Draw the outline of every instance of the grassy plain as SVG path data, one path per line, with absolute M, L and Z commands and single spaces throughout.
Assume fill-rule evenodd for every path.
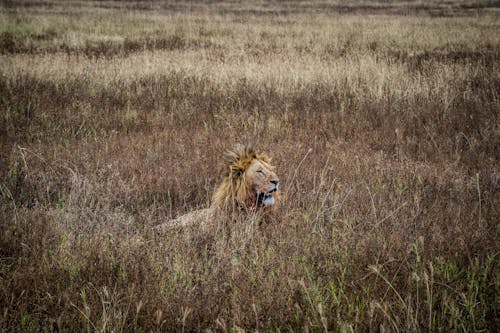
M 500 109 L 500 11 L 489 1 L 379 1 L 245 2 L 67 1 L 4 1 L 0 8 L 0 331 L 327 331 L 348 332 L 499 331 L 500 290 L 499 251 Z M 207 233 L 190 230 L 153 234 L 151 227 L 190 210 L 208 206 L 211 193 L 222 176 L 221 154 L 237 142 L 249 142 L 272 155 L 283 185 L 284 200 L 271 224 L 258 226 L 247 221 L 233 221 Z

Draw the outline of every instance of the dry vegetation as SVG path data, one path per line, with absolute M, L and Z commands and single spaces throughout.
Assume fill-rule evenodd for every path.
M 500 20 L 493 1 L 385 1 L 241 2 L 44 1 L 4 1 L 0 10 L 0 331 L 9 331 L 275 331 L 337 331 L 456 332 L 499 331 L 500 274 L 499 270 Z M 274 157 L 284 190 L 284 200 L 271 224 L 258 226 L 255 220 L 232 220 L 205 234 L 195 229 L 154 234 L 152 227 L 182 213 L 205 206 L 221 175 L 220 155 L 235 142 L 251 142 Z

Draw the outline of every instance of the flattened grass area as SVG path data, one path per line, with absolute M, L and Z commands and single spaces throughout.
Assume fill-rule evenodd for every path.
M 499 269 L 500 21 L 495 1 L 318 1 L 256 2 L 70 1 L 4 1 L 0 8 L 0 331 L 294 331 L 495 332 L 499 331 L 500 273 Z M 222 217 L 218 227 L 204 232 L 195 227 L 156 234 L 151 227 L 191 210 L 209 206 L 210 197 L 224 170 L 222 152 L 239 142 L 252 143 L 272 156 L 282 183 L 283 199 L 271 221 L 260 225 L 257 218 Z

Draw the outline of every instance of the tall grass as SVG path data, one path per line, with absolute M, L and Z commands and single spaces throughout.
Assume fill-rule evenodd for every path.
M 499 324 L 498 216 L 499 144 L 500 39 L 497 9 L 489 2 L 361 2 L 226 2 L 69 2 L 52 0 L 40 3 L 25 1 L 4 3 L 0 13 L 0 277 L 1 331 L 336 331 L 340 332 L 365 331 L 498 331 Z M 218 227 L 206 232 L 193 228 L 154 233 L 152 227 L 178 215 L 207 205 L 223 171 L 222 152 L 239 142 L 250 142 L 271 155 L 283 185 L 283 200 L 270 224 L 261 225 L 253 219 L 222 218 Z

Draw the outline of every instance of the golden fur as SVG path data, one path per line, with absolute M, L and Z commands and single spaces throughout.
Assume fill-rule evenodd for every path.
M 217 188 L 212 198 L 212 204 L 210 208 L 194 211 L 186 214 L 166 223 L 162 224 L 156 227 L 161 229 L 171 226 L 184 226 L 201 223 L 205 223 L 213 217 L 216 211 L 223 211 L 228 209 L 235 212 L 256 210 L 263 211 L 272 211 L 279 201 L 278 185 L 279 181 L 274 171 L 275 167 L 270 164 L 270 158 L 264 153 L 259 152 L 249 146 L 238 146 L 234 149 L 226 152 L 227 168 L 226 174 L 222 182 Z

